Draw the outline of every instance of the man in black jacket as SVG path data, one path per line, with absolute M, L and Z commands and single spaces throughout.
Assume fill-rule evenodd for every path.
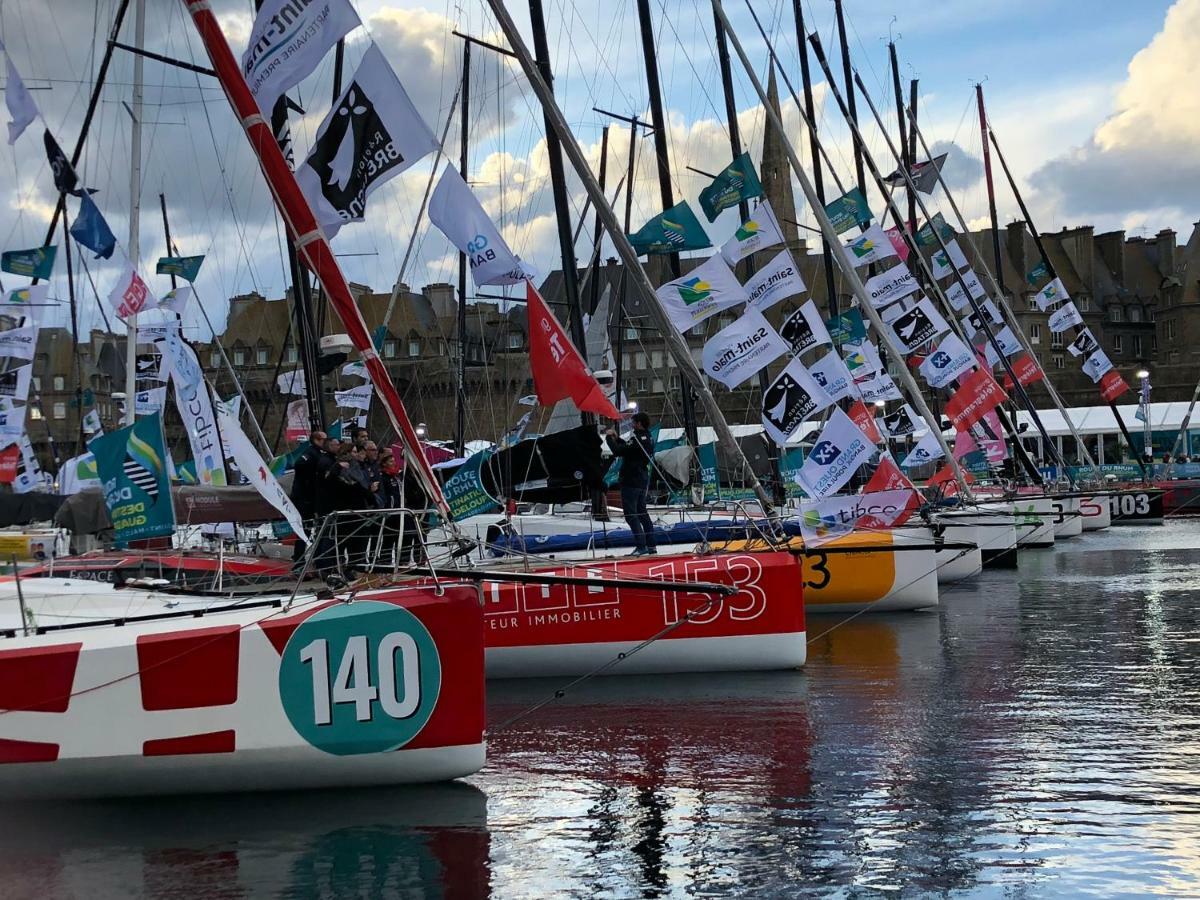
M 647 414 L 639 412 L 632 417 L 633 431 L 629 441 L 622 441 L 612 428 L 607 431 L 606 440 L 613 453 L 622 460 L 619 478 L 622 503 L 625 517 L 633 534 L 636 549 L 632 555 L 656 555 L 652 520 L 648 514 L 647 503 L 649 487 L 649 468 L 655 453 L 654 441 L 649 432 L 650 420 Z
M 311 521 L 317 514 L 329 511 L 326 495 L 328 490 L 326 476 L 335 462 L 326 449 L 327 434 L 321 430 L 311 432 L 307 448 L 295 462 L 291 498 L 304 521 Z M 307 545 L 298 538 L 293 553 L 293 562 L 303 558 Z

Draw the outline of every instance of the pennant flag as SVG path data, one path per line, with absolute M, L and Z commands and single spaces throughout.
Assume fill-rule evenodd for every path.
M 769 202 L 764 199 L 756 208 L 752 216 L 738 228 L 732 238 L 721 246 L 721 253 L 731 265 L 754 253 L 780 243 L 784 240 L 781 228 Z
M 929 431 L 922 437 L 908 454 L 900 463 L 900 467 L 906 469 L 929 463 L 946 456 L 934 431 Z
M 149 306 L 150 294 L 148 287 L 137 272 L 131 262 L 127 261 L 124 272 L 108 296 L 109 303 L 123 319 L 140 312 Z
M 334 237 L 343 224 L 363 220 L 369 194 L 439 147 L 436 139 L 422 119 L 396 75 L 377 46 L 373 43 L 363 56 L 355 75 L 318 129 L 316 140 L 305 162 L 296 170 L 296 179 L 328 237 Z
M 656 293 L 678 331 L 682 333 L 720 311 L 748 301 L 748 295 L 736 278 L 721 254 L 716 254 L 682 277 L 661 286 Z
M 6 61 L 6 77 L 5 100 L 10 119 L 8 123 L 8 145 L 13 145 L 25 130 L 38 116 L 39 112 L 31 94 L 25 86 L 14 64 L 5 51 Z
M 549 405 L 569 397 L 578 409 L 612 419 L 620 419 L 620 414 L 606 396 L 577 349 L 570 341 L 560 325 L 532 283 L 527 281 L 528 332 L 530 344 L 529 358 L 534 385 L 540 404 Z
M 167 256 L 159 259 L 156 266 L 156 273 L 181 277 L 186 281 L 194 283 L 198 275 L 201 265 L 205 258 L 202 254 L 198 256 L 177 257 Z
M 965 430 L 978 421 L 988 412 L 1008 398 L 990 373 L 982 369 L 977 369 L 961 379 L 954 394 L 945 404 L 944 411 L 957 431 Z
M 890 453 L 885 452 L 881 455 L 879 464 L 874 473 L 864 487 L 864 493 L 869 493 L 896 490 L 915 490 L 913 483 L 898 467 Z M 913 508 L 919 505 L 919 498 L 914 498 Z M 935 439 L 934 444 L 938 446 Z
M 909 404 L 905 403 L 902 407 L 882 417 L 881 421 L 882 429 L 888 436 L 893 438 L 900 437 L 923 430 L 921 418 Z
M 788 351 L 788 343 L 774 329 L 759 310 L 747 309 L 744 314 L 709 339 L 702 350 L 702 367 L 708 375 L 732 390 Z
M 241 63 L 242 73 L 264 117 L 270 122 L 276 101 L 310 74 L 338 41 L 359 25 L 360 21 L 349 0 L 322 0 L 318 2 L 297 2 L 293 0 L 265 0 L 258 9 Z
M 104 486 L 105 500 L 113 526 L 115 542 L 119 545 L 127 545 L 130 541 L 173 534 L 175 525 L 160 417 L 156 414 L 138 421 L 133 425 L 93 439 L 87 447 L 95 458 L 98 475 Z
M 1020 385 L 1027 386 L 1043 379 L 1044 374 L 1037 362 L 1029 353 L 1023 353 L 1011 362 L 1011 367 Z M 1003 387 L 1007 390 L 1013 390 L 1012 379 L 1005 374 L 1003 380 Z
M 784 248 L 769 263 L 751 276 L 744 286 L 749 294 L 749 306 L 760 311 L 768 309 L 785 298 L 799 294 L 806 290 L 806 286 L 789 251 Z
M 1040 311 L 1046 311 L 1050 306 L 1070 299 L 1060 279 L 1056 278 L 1035 295 L 1034 300 Z
M 78 179 L 71 164 L 60 148 L 48 129 L 43 133 L 43 141 L 56 189 L 61 194 L 75 194 L 78 184 Z
M 946 321 L 938 312 L 932 301 L 927 298 L 921 298 L 913 308 L 896 318 L 890 325 L 897 342 L 904 353 L 911 353 L 918 347 L 950 329 Z
M 894 527 L 900 519 L 907 519 L 909 510 L 914 504 L 915 489 L 846 496 L 837 496 L 815 501 L 801 501 L 798 512 L 798 523 L 806 547 L 818 547 L 852 532 L 859 527 L 875 530 Z
M 523 415 L 514 426 L 507 430 L 501 438 L 498 446 L 502 449 L 514 446 L 519 443 L 523 436 L 533 415 L 534 411 L 531 410 Z
M 841 409 L 833 408 L 827 422 L 797 476 L 797 481 L 811 498 L 822 499 L 834 493 L 843 486 L 875 451 L 875 446 Z
M 7 251 L 0 254 L 0 270 L 14 274 L 44 280 L 50 278 L 54 267 L 57 247 L 52 245 L 25 250 Z
M 303 396 L 307 394 L 306 376 L 303 369 L 297 369 L 280 374 L 276 380 L 277 388 L 283 395 Z
M 1102 377 L 1108 372 L 1113 369 L 1113 365 L 1106 353 L 1102 350 L 1095 350 L 1084 362 L 1082 368 L 1084 373 L 1089 376 L 1094 383 L 1099 383 Z
M 855 267 L 869 264 L 898 255 L 888 233 L 880 225 L 871 225 L 864 233 L 848 242 L 844 247 Z
M 80 244 L 95 253 L 97 258 L 111 258 L 116 246 L 116 238 L 89 194 L 85 191 L 80 197 L 80 208 L 76 218 L 69 231 L 72 237 Z
M 917 233 L 917 245 L 928 248 L 940 248 L 934 229 L 940 234 L 943 242 L 947 242 L 955 237 L 955 232 L 945 221 L 940 211 L 934 215 L 931 220 L 919 229 Z
M 920 364 L 919 371 L 931 388 L 941 388 L 975 367 L 976 361 L 974 351 L 953 333 L 945 337 L 934 351 Z
M 1076 326 L 1083 326 L 1084 320 L 1073 302 L 1068 301 L 1051 315 L 1048 319 L 1050 331 L 1054 333 L 1059 333 Z
M 1116 369 L 1111 369 L 1100 378 L 1101 397 L 1105 401 L 1111 403 L 1131 389 Z
M 812 377 L 834 401 L 849 397 L 857 398 L 859 394 L 850 372 L 836 349 L 830 352 L 807 368 Z
M 0 332 L 0 357 L 8 357 L 26 360 L 33 360 L 37 342 L 38 327 L 35 323 L 5 330 Z
M 748 152 L 740 155 L 725 169 L 717 176 L 709 186 L 701 190 L 699 199 L 702 210 L 710 223 L 714 222 L 722 211 L 736 206 L 743 201 L 762 196 L 763 189 Z
M 831 318 L 826 323 L 828 332 L 831 338 L 836 344 L 859 343 L 865 340 L 866 330 L 861 311 L 857 309 L 852 309 L 847 312 Z
M 509 248 L 478 200 L 459 174 L 452 166 L 447 166 L 432 194 L 428 206 L 428 217 L 459 250 L 466 254 L 474 281 L 477 286 L 492 284 L 514 284 L 537 277 Z
M 959 486 L 952 467 L 944 464 L 928 481 L 926 486 L 933 488 L 940 486 L 942 495 L 948 497 L 959 494 Z M 974 482 L 969 473 L 963 472 L 967 484 Z
M 947 154 L 941 154 L 931 159 L 915 163 L 909 167 L 909 177 L 917 191 L 924 193 L 932 193 L 938 184 L 938 176 L 947 158 Z M 908 186 L 901 169 L 897 169 L 885 178 L 886 182 L 895 187 Z
M 182 286 L 169 291 L 157 304 L 157 308 L 172 312 L 181 317 L 193 293 L 193 288 L 189 286 Z
M 781 336 L 788 342 L 794 354 L 799 354 L 812 347 L 820 345 L 832 345 L 832 341 L 814 301 L 808 300 L 792 313 L 784 322 L 780 331 Z
M 66 495 L 72 495 L 86 489 L 101 489 L 103 485 L 99 478 L 94 455 L 90 452 L 85 453 L 64 461 L 59 473 L 59 493 Z M 16 457 L 19 458 L 19 450 Z M 14 446 L 13 450 L 18 451 Z
M 1084 328 L 1067 347 L 1073 357 L 1088 356 L 1099 348 L 1099 344 L 1090 328 Z
M 841 234 L 850 229 L 857 226 L 862 227 L 869 225 L 873 217 L 866 200 L 862 192 L 854 188 L 839 198 L 826 205 L 824 210 L 831 222 L 836 233 Z
M 276 479 L 273 473 L 241 428 L 238 418 L 222 403 L 217 403 L 215 408 L 222 440 L 228 443 L 230 456 L 241 473 L 267 502 L 281 513 L 299 538 L 307 542 L 308 538 L 300 513 Z
M 905 264 L 901 263 L 867 280 L 865 287 L 872 306 L 877 309 L 902 298 L 918 290 L 918 284 Z
M 762 422 L 767 433 L 780 447 L 790 441 L 808 416 L 830 406 L 834 401 L 824 389 L 797 359 L 793 359 L 767 389 L 763 395 Z
M 1049 277 L 1049 268 L 1044 260 L 1036 265 L 1030 272 L 1026 274 L 1026 280 L 1032 286 L 1036 286 L 1036 284 L 1044 278 Z
M 340 408 L 354 408 L 364 410 L 369 409 L 373 394 L 373 388 L 371 384 L 365 384 L 343 391 L 335 391 L 335 405 Z
M 627 236 L 638 255 L 668 254 L 711 247 L 711 241 L 688 203 L 683 200 L 670 209 L 653 217 L 635 233 Z
M 82 422 L 82 426 L 85 432 L 90 435 L 102 431 L 102 425 L 98 411 L 94 409 L 88 412 L 83 418 Z
M 135 415 L 139 417 L 152 414 L 161 410 L 165 406 L 166 392 L 166 386 L 139 391 L 135 392 Z
M 877 425 L 873 411 L 874 407 L 869 407 L 861 400 L 857 400 L 847 408 L 847 413 L 864 434 L 874 443 L 878 445 L 882 442 L 882 436 Z

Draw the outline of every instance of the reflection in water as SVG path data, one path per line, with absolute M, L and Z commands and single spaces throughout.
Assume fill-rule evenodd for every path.
M 944 591 L 941 608 L 926 613 L 813 618 L 808 667 L 801 673 L 597 679 L 490 738 L 488 767 L 471 783 L 422 789 L 7 809 L 0 815 L 0 892 L 23 896 L 286 897 L 489 896 L 657 897 L 730 893 L 774 897 L 809 893 L 967 893 L 980 896 L 1200 894 L 1200 577 L 1194 565 L 1200 527 L 1172 524 L 1164 528 L 1125 528 L 1022 554 L 1020 570 L 990 572 Z M 490 721 L 501 722 L 554 692 L 559 680 L 489 684 Z

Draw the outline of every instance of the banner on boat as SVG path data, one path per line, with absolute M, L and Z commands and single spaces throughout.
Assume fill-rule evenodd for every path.
M 753 274 L 744 286 L 749 294 L 748 305 L 754 309 L 765 310 L 788 297 L 800 294 L 806 290 L 806 286 L 789 251 L 785 248 L 781 251 L 766 265 Z
M 920 364 L 919 371 L 931 388 L 942 388 L 974 367 L 976 363 L 974 351 L 953 333 L 945 337 L 934 351 Z
M 908 517 L 917 503 L 915 489 L 876 492 L 850 496 L 836 496 L 817 501 L 804 501 L 800 503 L 798 521 L 806 546 L 816 547 L 852 532 L 857 527 L 879 530 L 893 527 Z
M 367 198 L 375 190 L 437 148 L 437 140 L 421 118 L 403 86 L 377 46 L 372 44 L 363 57 L 351 81 L 321 124 L 313 147 L 295 177 L 329 239 L 336 235 L 342 224 L 364 220 Z
M 133 425 L 93 439 L 88 447 L 94 457 L 114 532 L 114 540 L 119 545 L 125 545 L 132 541 L 174 534 L 175 524 L 160 414 L 154 414 L 138 421 Z
M 762 196 L 763 188 L 756 172 L 749 153 L 745 152 L 739 156 L 715 178 L 711 184 L 700 191 L 699 200 L 703 212 L 710 223 L 714 222 L 722 211 L 737 206 L 740 202 Z
M 655 291 L 673 325 L 682 333 L 720 311 L 747 302 L 748 295 L 720 254 L 715 254 L 686 275 L 663 285 Z
M 762 421 L 767 434 L 779 445 L 784 445 L 795 436 L 798 429 L 808 416 L 826 408 L 834 401 L 797 358 L 793 359 L 767 389 L 763 396 Z
M 776 332 L 760 311 L 748 308 L 744 314 L 709 339 L 702 351 L 702 363 L 705 373 L 732 390 L 760 371 L 788 350 L 788 342 Z
M 501 508 L 498 500 L 489 494 L 482 480 L 482 466 L 492 455 L 491 450 L 483 450 L 471 456 L 445 483 L 442 489 L 453 519 L 457 521 L 470 516 L 483 514 Z
M 909 295 L 918 290 L 918 284 L 905 264 L 901 263 L 868 279 L 865 285 L 872 306 L 877 309 Z
M 1007 399 L 1005 394 L 991 374 L 983 369 L 977 369 L 961 379 L 954 394 L 946 403 L 944 410 L 956 431 L 963 431 L 979 420 L 988 412 Z
M 447 166 L 430 197 L 428 208 L 428 218 L 467 257 L 473 280 L 477 286 L 516 284 L 537 276 L 508 246 L 478 200 L 457 171 L 451 166 Z
M 230 457 L 241 473 L 267 502 L 281 513 L 298 537 L 307 543 L 308 539 L 299 511 L 275 478 L 270 468 L 257 451 L 241 427 L 236 415 L 224 403 L 217 403 L 215 409 L 223 442 L 228 445 Z
M 769 202 L 764 199 L 755 209 L 751 217 L 739 227 L 731 238 L 721 248 L 721 253 L 732 266 L 747 256 L 783 242 L 782 230 Z
M 1044 278 L 1049 277 L 1049 268 L 1044 260 L 1036 265 L 1031 271 L 1026 274 L 1026 281 L 1030 286 L 1034 286 Z
M 0 254 L 0 270 L 13 274 L 45 280 L 50 278 L 53 272 L 57 248 L 56 244 L 24 250 L 7 251 Z
M 875 451 L 875 446 L 843 411 L 835 407 L 796 478 L 809 497 L 822 500 L 842 487 Z
M 179 335 L 176 329 L 169 331 L 160 346 L 170 365 L 176 405 L 184 425 L 193 454 L 198 482 L 207 486 L 228 484 L 214 410 L 201 367 L 193 349 Z
M 670 254 L 689 250 L 704 249 L 712 246 L 707 234 L 687 202 L 682 201 L 669 209 L 653 217 L 636 232 L 627 236 L 638 255 Z

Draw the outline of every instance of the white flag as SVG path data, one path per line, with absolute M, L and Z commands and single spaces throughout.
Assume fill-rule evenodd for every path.
M 1055 278 L 1034 296 L 1034 300 L 1039 309 L 1044 311 L 1053 305 L 1070 299 L 1060 279 Z
M 748 295 L 720 254 L 716 254 L 686 275 L 663 285 L 655 292 L 678 331 L 682 333 L 720 311 L 748 301 Z
M 242 73 L 265 118 L 269 124 L 277 100 L 314 70 L 328 51 L 344 36 L 359 25 L 360 21 L 349 0 L 265 0 L 256 15 L 247 47 L 241 59 Z
M 932 272 L 934 279 L 939 280 L 951 274 L 955 271 L 955 267 L 953 266 L 947 253 L 940 250 L 934 250 L 931 256 Z
M 832 346 L 832 340 L 818 309 L 812 300 L 808 300 L 792 313 L 784 322 L 780 330 L 781 335 L 791 347 L 793 353 L 799 354 L 813 346 L 824 345 Z
M 38 110 L 31 94 L 25 86 L 16 68 L 6 52 L 6 77 L 5 100 L 7 109 L 11 119 L 8 123 L 8 144 L 13 146 L 25 129 L 38 117 Z M 0 44 L 0 50 L 4 46 Z
M 352 376 L 361 378 L 367 381 L 371 380 L 370 375 L 364 362 L 347 362 L 343 367 L 341 374 L 345 376 Z
M 848 344 L 843 347 L 843 358 L 847 368 L 856 382 L 872 377 L 884 368 L 878 349 L 871 341 L 867 340 L 859 344 Z
M 1075 357 L 1083 356 L 1087 356 L 1099 348 L 1099 344 L 1090 328 L 1084 328 L 1068 346 L 1071 355 Z
M 923 297 L 912 309 L 896 318 L 890 326 L 898 344 L 904 353 L 910 353 L 936 336 L 949 330 L 948 324 L 938 312 L 932 301 Z
M 904 403 L 901 407 L 885 415 L 879 420 L 883 431 L 890 437 L 899 437 L 927 430 L 924 421 L 909 403 Z
M 102 431 L 102 425 L 98 411 L 94 409 L 88 412 L 84 417 L 82 421 L 82 426 L 85 432 L 90 435 Z
M 41 481 L 35 474 L 28 471 L 23 471 L 16 476 L 12 483 L 12 489 L 15 494 L 23 494 L 33 491 Z
M 49 283 L 44 282 L 39 284 L 7 290 L 3 294 L 1 311 L 7 314 L 19 314 L 34 322 L 41 321 L 41 309 L 49 303 Z
M 1008 326 L 994 333 L 995 341 L 1006 357 L 1012 356 L 1022 351 L 1023 347 L 1020 340 Z M 1000 362 L 1000 358 L 990 340 L 984 345 L 985 356 L 990 366 L 995 366 Z
M 155 303 L 147 285 L 137 272 L 132 262 L 126 260 L 124 270 L 117 283 L 108 296 L 109 303 L 123 319 L 140 312 Z
M 870 226 L 864 233 L 845 244 L 845 248 L 852 262 L 855 267 L 877 262 L 884 259 L 897 256 L 895 248 L 882 226 L 876 224 Z
M 335 391 L 335 404 L 340 408 L 354 408 L 364 410 L 369 409 L 373 393 L 373 387 L 369 383 L 343 391 Z
M 762 421 L 767 434 L 779 445 L 785 445 L 795 434 L 807 417 L 830 406 L 834 401 L 798 359 L 793 359 L 767 389 L 763 396 Z
M 838 352 L 833 350 L 807 368 L 812 377 L 834 401 L 849 397 L 857 398 L 859 394 L 850 372 Z
M 749 294 L 749 306 L 759 310 L 766 310 L 785 298 L 799 294 L 806 290 L 806 286 L 789 251 L 784 248 L 769 263 L 753 274 L 744 286 Z
M 372 44 L 363 56 L 355 75 L 319 128 L 316 139 L 304 163 L 296 170 L 296 179 L 330 239 L 344 223 L 363 220 L 367 199 L 373 191 L 437 148 L 437 140 L 421 118 L 403 86 L 377 46 Z
M 867 280 L 865 287 L 872 306 L 877 309 L 909 295 L 918 289 L 918 285 L 912 274 L 903 262 Z
M 0 372 L 0 397 L 23 402 L 27 402 L 32 373 L 32 363 L 25 364 Z
M 135 392 L 135 415 L 141 416 L 150 415 L 161 410 L 165 406 L 166 386 L 139 391 Z
M 972 269 L 965 272 L 961 273 L 961 279 L 966 285 L 971 296 L 977 300 L 983 300 L 986 296 L 986 291 L 977 276 Z
M 10 357 L 27 360 L 33 360 L 37 341 L 38 328 L 37 324 L 30 324 L 0 332 L 0 357 Z
M 747 309 L 743 315 L 709 339 L 702 351 L 703 370 L 710 376 L 732 390 L 788 351 L 788 344 L 774 329 L 759 310 Z
M 861 520 L 869 520 L 871 528 L 889 528 L 910 509 L 914 496 L 914 490 L 904 489 L 847 496 L 835 496 L 815 501 L 800 501 L 798 519 L 802 536 L 806 547 L 817 547 L 852 532 Z
M 192 296 L 194 289 L 190 286 L 181 286 L 170 291 L 162 297 L 158 304 L 158 308 L 171 312 L 177 315 L 182 316 L 186 307 Z M 139 341 L 141 337 L 141 331 L 139 327 Z
M 870 403 L 879 401 L 898 400 L 902 399 L 902 393 L 891 377 L 885 373 L 880 372 L 865 378 L 856 380 L 855 384 L 864 402 Z
M 1062 332 L 1073 326 L 1082 326 L 1084 323 L 1081 315 L 1073 302 L 1067 302 L 1052 314 L 1049 318 L 1049 327 L 1051 332 L 1056 333 Z
M 942 340 L 935 351 L 928 356 L 920 366 L 921 373 L 931 388 L 941 388 L 974 368 L 976 364 L 974 351 L 955 335 L 949 334 Z
M 492 284 L 517 284 L 525 280 L 536 278 L 536 274 L 511 251 L 474 194 L 452 166 L 447 166 L 431 196 L 428 207 L 428 217 L 459 250 L 467 255 L 473 279 L 477 286 Z
M 880 318 L 884 324 L 889 324 L 914 307 L 917 301 L 924 296 L 919 294 L 914 297 L 911 295 L 907 298 L 891 304 L 879 311 Z
M 751 254 L 783 242 L 783 235 L 777 219 L 768 201 L 763 200 L 755 209 L 750 219 L 741 225 L 730 240 L 721 246 L 721 254 L 731 266 Z
M 966 267 L 968 263 L 965 255 L 957 243 L 956 239 L 951 239 L 946 245 L 946 251 L 938 250 L 933 253 L 933 273 L 935 278 L 939 279 L 956 270 L 960 270 Z
M 929 431 L 917 443 L 906 457 L 900 463 L 901 468 L 910 468 L 932 462 L 945 456 L 937 435 L 933 431 Z
M 283 395 L 302 396 L 307 395 L 307 389 L 305 373 L 302 368 L 280 374 L 276 380 L 277 388 Z
M 969 306 L 969 301 L 966 290 L 956 280 L 949 285 L 945 291 L 946 296 L 954 310 L 961 311 Z
M 834 493 L 845 484 L 876 450 L 875 445 L 841 409 L 834 408 L 825 426 L 796 476 L 797 481 L 810 498 L 822 499 Z
M 1089 376 L 1094 383 L 1098 383 L 1105 374 L 1113 368 L 1113 364 L 1107 355 L 1103 351 L 1098 349 L 1091 354 L 1084 362 L 1082 367 L 1085 374 Z
M 228 445 L 231 457 L 239 470 L 249 481 L 266 501 L 281 512 L 301 540 L 308 541 L 300 514 L 242 429 L 236 417 L 222 404 L 217 404 L 216 409 L 222 438 Z

